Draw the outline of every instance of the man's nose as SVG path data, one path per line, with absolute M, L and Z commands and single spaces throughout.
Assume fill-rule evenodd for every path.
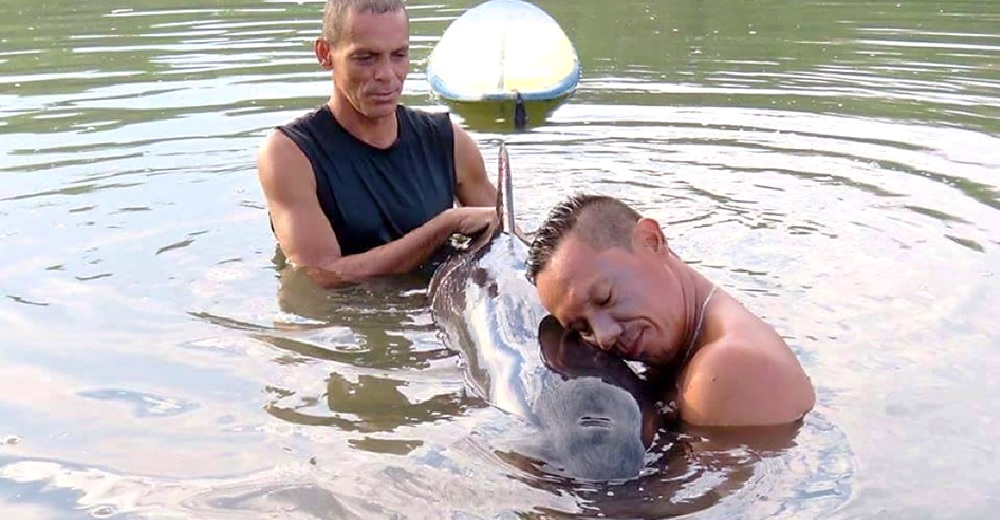
M 606 317 L 595 317 L 592 323 L 594 338 L 599 348 L 606 351 L 613 348 L 622 332 L 622 326 L 616 321 L 605 316 Z
M 386 58 L 380 59 L 375 69 L 375 79 L 379 81 L 389 80 L 394 75 L 393 70 L 392 61 L 390 58 L 384 57 Z

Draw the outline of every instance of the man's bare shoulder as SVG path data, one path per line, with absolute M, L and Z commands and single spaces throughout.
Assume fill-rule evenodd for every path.
M 451 125 L 453 133 L 453 150 L 455 161 L 458 166 L 480 166 L 482 163 L 482 156 L 478 146 L 472 136 L 456 122 L 452 120 Z M 477 170 L 480 168 L 473 168 Z
M 266 135 L 259 145 L 257 156 L 258 166 L 284 165 L 290 165 L 309 164 L 304 154 L 294 141 L 278 129 L 274 129 Z
M 717 335 L 697 352 L 681 375 L 678 398 L 683 419 L 687 422 L 709 426 L 746 426 L 780 424 L 798 420 L 813 407 L 815 400 L 814 389 L 797 358 L 782 338 L 769 326 L 728 297 L 729 302 L 723 308 Z
M 279 130 L 275 129 L 270 132 L 262 141 L 258 148 L 257 161 L 258 174 L 266 194 L 276 193 L 280 189 L 298 186 L 309 187 L 314 185 L 311 164 L 295 142 Z

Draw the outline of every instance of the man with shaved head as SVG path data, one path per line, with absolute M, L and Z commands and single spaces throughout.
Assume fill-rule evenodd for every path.
M 432 114 L 412 109 L 399 103 L 409 65 L 408 19 L 403 0 L 327 0 L 321 34 L 312 45 L 318 64 L 331 74 L 332 92 L 326 103 L 268 135 L 259 149 L 258 171 L 274 232 L 286 260 L 304 270 L 318 284 L 330 287 L 374 277 L 407 273 L 433 264 L 433 259 L 453 233 L 476 234 L 495 221 L 496 191 L 487 176 L 480 151 L 473 139 L 444 113 Z
M 676 384 L 671 390 L 682 421 L 697 426 L 756 426 L 785 424 L 799 420 L 815 405 L 815 390 L 796 357 L 775 330 L 673 253 L 657 221 L 644 217 L 617 198 L 597 195 L 574 195 L 553 208 L 533 239 L 528 259 L 528 278 L 536 287 L 544 308 L 563 325 L 597 348 L 646 364 L 650 375 Z

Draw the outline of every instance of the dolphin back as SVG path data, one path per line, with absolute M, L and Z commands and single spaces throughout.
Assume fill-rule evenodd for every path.
M 534 288 L 526 278 L 527 241 L 516 233 L 513 199 L 513 184 L 506 145 L 501 142 L 498 157 L 496 213 L 497 225 L 473 241 L 463 250 L 455 253 L 437 268 L 431 280 L 429 290 L 432 315 L 442 334 L 446 346 L 462 354 L 467 384 L 492 404 L 531 423 L 537 420 L 533 406 L 541 382 L 547 373 L 537 348 L 537 325 L 546 314 L 539 302 Z

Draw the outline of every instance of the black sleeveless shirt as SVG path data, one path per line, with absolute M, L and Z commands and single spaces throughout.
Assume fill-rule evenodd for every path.
M 316 180 L 319 203 L 335 232 L 343 255 L 358 254 L 398 239 L 454 205 L 456 179 L 453 150 L 454 140 L 452 125 L 448 113 L 430 114 L 398 105 L 396 112 L 398 128 L 397 139 L 388 149 L 375 148 L 353 136 L 337 122 L 328 105 L 324 104 L 313 111 L 277 129 L 293 141 L 310 161 Z

